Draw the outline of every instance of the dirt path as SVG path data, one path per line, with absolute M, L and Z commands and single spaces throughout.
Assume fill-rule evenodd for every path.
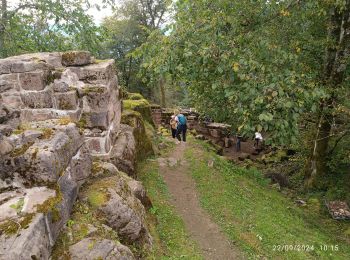
M 189 168 L 183 156 L 187 144 L 178 144 L 169 158 L 160 158 L 158 159 L 160 170 L 172 196 L 172 203 L 175 207 L 179 215 L 183 218 L 185 225 L 191 236 L 198 244 L 205 259 L 215 260 L 238 259 L 242 259 L 237 250 L 233 247 L 225 236 L 220 230 L 217 224 L 213 222 L 208 214 L 201 208 L 196 191 L 195 183 L 188 172 Z

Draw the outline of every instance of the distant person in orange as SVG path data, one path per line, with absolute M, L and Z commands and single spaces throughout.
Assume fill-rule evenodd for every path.
M 172 136 L 175 140 L 176 137 L 177 129 L 177 122 L 175 118 L 175 115 L 172 115 L 171 117 L 170 124 Z

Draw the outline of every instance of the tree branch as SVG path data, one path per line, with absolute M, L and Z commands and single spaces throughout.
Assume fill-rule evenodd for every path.
M 21 10 L 29 8 L 32 9 L 39 9 L 39 5 L 37 4 L 24 4 L 20 5 L 15 9 L 13 11 L 9 11 L 7 12 L 8 16 L 8 19 L 10 19 L 17 13 Z

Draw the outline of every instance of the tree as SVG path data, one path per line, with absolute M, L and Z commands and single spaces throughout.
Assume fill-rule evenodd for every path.
M 63 0 L 23 0 L 18 4 L 14 6 L 7 0 L 1 0 L 0 13 L 0 58 L 25 52 L 44 51 L 56 51 L 82 48 L 90 50 L 95 53 L 99 51 L 99 46 L 102 34 L 89 16 L 85 14 L 86 10 L 90 7 L 88 0 L 83 1 Z M 104 0 L 105 4 L 114 2 Z
M 113 16 L 108 18 L 103 22 L 103 26 L 106 30 L 108 35 L 108 40 L 105 46 L 105 56 L 113 55 L 111 56 L 116 59 L 119 73 L 120 82 L 130 91 L 142 92 L 146 96 L 151 98 L 153 89 L 150 84 L 160 85 L 164 93 L 164 84 L 154 83 L 149 81 L 148 77 L 139 78 L 137 77 L 140 67 L 140 59 L 136 56 L 131 54 L 140 46 L 147 41 L 147 39 L 151 32 L 158 29 L 163 26 L 166 20 L 168 9 L 171 1 L 167 0 L 123 0 Z
M 306 178 L 310 177 L 310 168 L 314 175 L 321 176 L 325 175 L 328 150 L 328 142 L 332 132 L 335 137 L 340 132 L 333 132 L 332 124 L 336 107 L 345 105 L 341 96 L 349 92 L 349 81 L 343 80 L 347 74 L 349 37 L 347 33 L 348 1 L 263 1 L 238 1 L 220 0 L 216 1 L 198 0 L 181 0 L 177 2 L 175 21 L 169 36 L 153 37 L 140 51 L 144 61 L 142 67 L 153 77 L 158 77 L 160 72 L 165 71 L 171 75 L 174 82 L 186 85 L 197 108 L 217 120 L 231 123 L 237 131 L 249 136 L 256 130 L 267 132 L 269 136 L 269 142 L 274 145 L 288 145 L 298 142 L 301 118 L 316 119 L 317 132 L 309 141 L 314 144 L 310 156 L 311 165 L 307 170 Z M 152 52 L 151 44 L 157 46 Z M 332 22 L 329 27 L 329 18 Z

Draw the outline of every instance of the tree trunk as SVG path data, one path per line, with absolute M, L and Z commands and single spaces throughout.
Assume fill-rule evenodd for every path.
M 331 127 L 331 118 L 328 113 L 320 115 L 318 124 L 316 130 L 315 140 L 313 140 L 313 144 L 311 154 L 309 160 L 307 164 L 306 175 L 306 187 L 309 188 L 316 187 L 320 189 L 324 188 L 326 178 L 327 166 L 327 154 L 330 135 Z
M 331 44 L 326 51 L 323 74 L 322 79 L 325 89 L 330 90 L 329 93 L 330 97 L 322 102 L 320 106 L 320 113 L 318 117 L 318 121 L 312 147 L 306 169 L 305 177 L 306 177 L 305 183 L 308 188 L 316 187 L 319 188 L 324 188 L 326 183 L 327 163 L 328 148 L 332 125 L 332 111 L 334 107 L 334 102 L 336 102 L 336 97 L 335 93 L 336 89 L 340 87 L 344 80 L 344 75 L 350 55 L 350 21 L 349 17 L 350 7 L 350 0 L 346 0 L 345 6 L 342 10 L 334 8 L 333 13 L 332 11 L 328 32 L 328 39 Z
M 131 76 L 132 62 L 132 56 L 130 56 L 129 59 L 129 65 L 128 76 L 126 78 L 126 89 L 129 90 L 130 90 L 129 87 L 130 80 Z
M 160 91 L 161 95 L 160 98 L 161 107 L 165 108 L 166 106 L 165 88 L 165 81 L 163 77 L 161 77 L 159 83 Z
M 5 32 L 7 20 L 7 0 L 1 0 L 0 19 L 0 58 L 6 57 L 4 49 L 5 36 Z

